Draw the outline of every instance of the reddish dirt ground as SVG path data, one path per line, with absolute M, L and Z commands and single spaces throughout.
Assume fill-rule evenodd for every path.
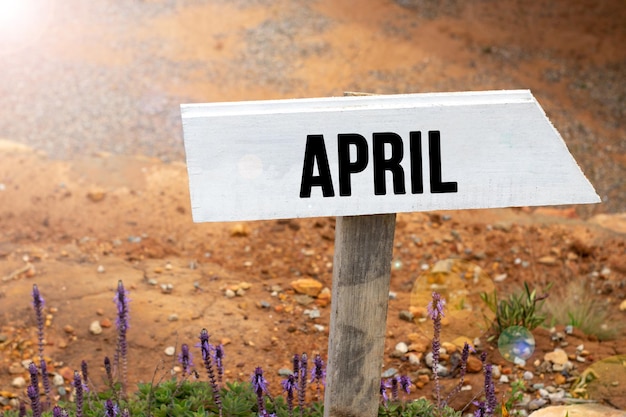
M 576 305 L 578 290 L 606 310 L 605 326 L 616 334 L 609 341 L 575 330 L 564 349 L 572 356 L 581 343 L 589 354 L 584 362 L 575 362 L 577 373 L 602 359 L 626 353 L 625 312 L 619 308 L 626 298 L 626 230 L 623 131 L 625 11 L 619 2 L 534 2 L 443 2 L 436 8 L 433 1 L 369 1 L 366 7 L 354 8 L 352 2 L 320 0 L 307 5 L 296 2 L 202 2 L 146 17 L 126 33 L 108 32 L 105 25 L 78 19 L 42 41 L 41 53 L 69 62 L 78 61 L 118 68 L 129 67 L 140 45 L 144 53 L 172 61 L 199 62 L 208 69 L 191 68 L 174 80 L 155 74 L 150 91 L 191 102 L 339 95 L 345 90 L 378 93 L 531 88 L 603 199 L 603 204 L 572 208 L 520 208 L 397 215 L 391 289 L 397 296 L 389 302 L 384 370 L 393 367 L 415 377 L 422 368 L 392 354 L 398 342 L 430 344 L 430 329 L 399 318 L 401 311 L 410 309 L 411 290 L 426 266 L 448 258 L 466 259 L 479 266 L 491 279 L 507 277 L 492 284 L 504 297 L 526 282 L 540 289 L 553 282 L 548 301 L 558 306 Z M 54 145 L 29 142 L 28 135 L 1 133 L 8 140 L 0 142 L 0 335 L 0 392 L 25 399 L 24 390 L 10 386 L 13 379 L 27 372 L 10 372 L 13 363 L 36 356 L 36 330 L 29 292 L 37 283 L 47 303 L 46 354 L 54 371 L 76 369 L 84 358 L 90 364 L 96 383 L 102 381 L 102 358 L 115 352 L 115 309 L 112 299 L 119 279 L 131 293 L 130 366 L 131 383 L 168 375 L 176 360 L 163 354 L 166 347 L 195 342 L 202 327 L 225 344 L 227 379 L 246 380 L 256 366 L 264 366 L 277 393 L 280 368 L 288 368 L 293 353 L 326 354 L 330 310 L 324 299 L 303 300 L 292 290 L 291 281 L 310 277 L 331 288 L 335 219 L 325 218 L 240 223 L 192 224 L 181 141 L 134 142 L 129 135 L 67 145 L 62 136 Z M 517 375 L 522 373 L 486 342 L 486 334 L 464 334 L 462 321 L 445 325 L 445 339 L 482 336 L 490 360 Z M 617 384 L 594 392 L 591 398 L 626 410 L 626 369 Z M 534 362 L 557 347 L 546 328 L 533 331 L 538 347 L 524 369 L 535 371 Z M 458 396 L 453 404 L 459 408 L 480 391 L 480 374 L 468 378 L 474 390 Z M 101 38 L 116 46 L 125 35 L 130 46 L 108 49 L 99 42 Z M 555 385 L 555 374 L 548 372 L 532 381 Z M 89 323 L 98 320 L 105 326 L 100 335 L 90 334 Z M 431 396 L 432 382 L 415 390 L 413 396 Z M 226 289 L 246 288 L 242 296 L 225 297 Z M 303 310 L 318 307 L 321 316 L 312 320 Z M 159 127 L 160 112 L 150 113 L 150 122 Z M 509 385 L 498 384 L 499 395 L 505 394 Z M 173 284 L 167 295 L 160 284 Z M 84 34 L 81 44 L 74 44 L 77 34 Z

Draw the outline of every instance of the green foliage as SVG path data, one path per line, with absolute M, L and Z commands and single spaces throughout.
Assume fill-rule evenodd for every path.
M 438 414 L 435 405 L 431 402 L 424 398 L 422 398 L 417 400 L 405 403 L 399 402 L 389 402 L 386 406 L 382 405 L 379 408 L 378 417 L 431 417 L 435 416 L 442 417 L 460 417 L 462 413 L 444 405 Z
M 587 335 L 594 335 L 600 340 L 610 340 L 615 338 L 624 328 L 623 324 L 610 319 L 610 310 L 605 302 L 599 300 L 593 296 L 592 290 L 587 283 L 581 280 L 567 284 L 563 293 L 558 295 L 558 299 L 548 299 L 543 308 L 543 310 L 549 318 L 548 320 L 551 326 L 557 325 L 571 325 L 580 330 Z
M 493 326 L 497 336 L 505 329 L 512 326 L 521 326 L 531 330 L 535 329 L 545 321 L 546 315 L 541 313 L 541 309 L 547 294 L 541 296 L 537 296 L 537 289 L 530 291 L 528 283 L 524 282 L 524 291 L 519 291 L 510 295 L 508 299 L 498 299 L 496 289 L 491 295 L 484 292 L 480 294 L 481 299 L 496 316 Z M 551 284 L 545 288 L 546 293 L 550 289 Z
M 511 394 L 504 403 L 505 408 L 509 411 L 511 417 L 512 416 L 518 415 L 513 409 L 516 405 L 522 401 L 524 392 L 526 391 L 526 387 L 523 379 L 517 379 L 511 383 Z

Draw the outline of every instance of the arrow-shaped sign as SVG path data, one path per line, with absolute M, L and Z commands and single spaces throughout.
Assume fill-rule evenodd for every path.
M 570 154 L 564 142 L 532 94 L 527 90 L 346 97 L 181 105 L 194 222 L 376 214 L 433 210 L 597 203 L 600 199 Z

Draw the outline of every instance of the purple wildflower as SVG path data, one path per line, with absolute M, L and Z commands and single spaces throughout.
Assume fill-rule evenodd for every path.
M 31 362 L 28 368 L 30 376 L 31 381 L 31 385 L 37 388 L 38 391 L 39 382 L 37 365 L 36 367 L 35 363 Z
M 441 400 L 441 389 L 439 381 L 439 366 L 440 348 L 441 318 L 444 317 L 443 311 L 445 304 L 445 300 L 436 292 L 432 292 L 432 300 L 427 307 L 429 316 L 433 322 L 434 332 L 433 331 L 432 350 L 432 366 L 434 382 L 434 391 L 437 402 L 437 409 L 441 410 L 442 401 Z
M 302 417 L 304 412 L 304 408 L 306 396 L 306 391 L 308 367 L 308 358 L 305 352 L 300 356 L 300 364 L 299 369 L 300 373 L 299 378 L 298 397 L 298 401 L 300 409 L 300 416 Z
M 319 401 L 321 397 L 321 386 L 325 384 L 325 377 L 326 373 L 324 367 L 324 362 L 319 354 L 317 354 L 314 359 L 314 366 L 311 370 L 311 378 L 310 382 L 313 383 L 315 380 L 316 386 L 316 399 Z
M 287 401 L 289 413 L 289 417 L 293 417 L 293 409 L 294 391 L 298 389 L 298 387 L 295 381 L 295 376 L 292 374 L 282 381 L 283 390 L 287 393 Z
M 444 308 L 446 304 L 445 299 L 442 298 L 441 295 L 436 292 L 432 292 L 432 299 L 427 306 L 428 315 L 434 322 L 437 318 L 441 319 L 444 315 Z
M 189 350 L 189 346 L 185 343 L 181 345 L 181 351 L 178 358 L 179 363 L 182 365 L 182 369 L 183 377 L 189 373 L 190 369 L 193 365 L 191 352 Z
M 40 363 L 42 379 L 42 384 L 47 399 L 47 403 L 46 407 L 48 407 L 51 403 L 51 387 L 48 373 L 47 369 L 47 365 L 45 361 L 45 359 L 41 359 Z
M 75 391 L 76 417 L 83 417 L 83 382 L 79 372 L 75 371 L 74 374 L 74 379 L 73 383 Z
M 223 362 L 224 356 L 224 350 L 223 345 L 219 344 L 221 345 L 215 346 L 214 355 L 217 371 L 217 377 L 218 383 L 221 383 L 223 378 L 224 370 Z
M 411 378 L 405 375 L 400 377 L 400 384 L 402 389 L 406 394 L 410 394 L 411 387 L 412 383 Z
M 117 417 L 119 413 L 119 409 L 118 405 L 114 403 L 111 399 L 107 399 L 105 403 L 105 417 Z
M 221 400 L 218 386 L 216 380 L 211 358 L 211 354 L 212 346 L 209 342 L 209 335 L 207 329 L 202 329 L 200 336 L 200 344 L 202 355 L 203 361 L 209 378 L 213 393 L 213 397 L 214 401 L 218 408 L 219 412 L 219 416 L 221 417 L 223 413 Z
M 19 404 L 18 416 L 21 417 L 25 417 L 26 415 L 26 407 L 23 401 L 20 401 Z
M 38 287 L 34 283 L 32 293 L 33 301 L 33 305 L 36 315 L 38 335 L 39 353 L 40 360 L 43 360 L 44 338 L 44 327 L 45 323 L 43 314 L 44 300 L 40 293 Z
M 105 374 L 106 372 L 107 382 L 108 384 L 110 389 L 113 390 L 114 386 L 112 373 L 112 369 L 111 362 L 108 356 L 105 356 L 104 360 Z
M 66 417 L 68 416 L 67 411 L 58 406 L 55 406 L 52 411 L 53 415 L 53 417 Z
M 486 401 L 486 406 L 485 410 L 487 415 L 492 416 L 496 409 L 497 403 L 497 399 L 495 393 L 495 388 L 492 376 L 492 364 L 486 364 L 484 368 L 484 386 Z
M 37 386 L 33 385 L 29 385 L 27 389 L 27 394 L 31 402 L 31 406 L 33 413 L 33 417 L 42 417 L 42 406 L 39 399 L 40 394 Z
M 387 406 L 389 399 L 387 392 L 387 389 L 391 387 L 388 381 L 384 379 L 381 379 L 380 384 L 380 392 L 381 398 L 385 407 L 387 407 Z
M 269 396 L 268 384 L 266 380 L 263 375 L 263 371 L 261 367 L 257 367 L 254 372 L 251 378 L 251 382 L 253 390 L 257 397 L 258 413 L 262 416 L 266 415 L 267 413 L 265 409 L 264 396 L 267 395 Z
M 393 401 L 398 401 L 399 399 L 399 378 L 398 376 L 394 376 L 387 382 L 390 384 L 391 390 L 391 397 Z
M 85 392 L 89 392 L 88 383 L 88 366 L 86 361 L 82 359 L 81 364 L 81 373 L 83 384 L 83 389 Z
M 127 331 L 129 327 L 129 315 L 127 291 L 125 289 L 121 280 L 119 282 L 114 300 L 117 306 L 118 313 L 116 323 L 118 334 L 115 358 L 115 364 L 118 370 L 120 369 L 120 363 L 121 361 L 122 387 L 123 392 L 126 393 L 127 383 L 127 353 L 128 349 L 127 338 Z
M 294 354 L 293 359 L 293 373 L 295 380 L 297 384 L 299 380 L 300 370 L 300 358 L 298 354 Z

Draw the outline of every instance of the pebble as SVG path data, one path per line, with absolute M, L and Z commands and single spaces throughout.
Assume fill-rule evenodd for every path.
M 55 373 L 52 379 L 52 384 L 55 386 L 60 386 L 64 385 L 64 380 L 63 376 L 57 373 Z
M 542 407 L 548 403 L 547 399 L 539 398 L 537 399 L 532 399 L 528 405 L 528 409 L 531 411 L 536 410 Z
M 408 356 L 408 360 L 411 365 L 418 366 L 420 365 L 421 356 L 417 354 L 413 353 L 410 353 Z
M 303 312 L 303 314 L 309 316 L 310 319 L 315 319 L 320 317 L 321 315 L 320 311 L 317 309 L 305 309 Z
M 523 359 L 516 356 L 514 359 L 514 364 L 520 367 L 524 367 L 526 365 L 526 361 Z
M 161 284 L 160 286 L 161 288 L 161 292 L 164 294 L 169 294 L 172 292 L 173 288 L 173 284 L 169 283 L 165 284 Z
M 401 310 L 399 313 L 399 318 L 402 320 L 409 322 L 413 322 L 414 317 L 413 313 L 407 310 Z
M 392 291 L 389 291 L 389 295 L 388 295 L 390 300 L 396 300 L 397 298 L 397 293 Z
M 89 327 L 89 330 L 91 334 L 97 335 L 101 334 L 103 330 L 101 325 L 99 321 L 97 320 L 93 321 L 92 321 Z
M 382 378 L 389 378 L 397 374 L 398 372 L 399 371 L 395 368 L 388 368 L 388 369 L 384 371 L 381 375 Z
M 169 356 L 173 356 L 175 353 L 175 347 L 173 346 L 167 346 L 164 351 L 165 355 Z
M 323 285 L 321 282 L 311 278 L 301 278 L 290 283 L 291 287 L 298 293 L 308 295 L 312 297 L 315 297 L 322 291 Z
M 224 293 L 225 296 L 230 299 L 230 298 L 234 298 L 236 295 L 234 291 L 230 289 L 226 289 Z
M 482 363 L 479 359 L 474 356 L 469 356 L 468 359 L 466 368 L 468 373 L 477 373 L 482 371 L 483 364 Z
M 19 377 L 14 378 L 11 383 L 11 386 L 17 388 L 24 388 L 26 385 L 26 381 L 24 377 L 19 376 Z
M 287 377 L 293 374 L 293 371 L 290 369 L 286 368 L 282 368 L 278 370 L 278 375 L 282 377 Z
M 568 415 L 571 417 L 581 416 L 590 417 L 626 417 L 626 412 L 602 405 L 598 404 L 576 404 L 572 405 L 563 405 L 546 407 L 532 413 L 529 417 L 562 417 Z
M 156 279 L 152 278 L 151 278 L 149 279 L 148 280 L 148 284 L 152 286 L 154 286 L 158 285 L 158 281 Z
M 532 380 L 534 376 L 534 374 L 533 373 L 529 371 L 525 371 L 523 375 L 523 378 L 528 381 Z
M 563 350 L 558 348 L 554 350 L 554 351 L 546 353 L 544 356 L 544 360 L 550 362 L 554 364 L 563 365 L 568 362 L 568 356 L 566 352 Z
M 619 310 L 622 311 L 626 311 L 626 299 L 622 301 L 619 306 Z
M 317 332 L 324 332 L 325 328 L 323 325 L 318 324 L 314 324 L 313 326 Z
M 179 316 L 177 314 L 173 313 L 168 316 L 167 320 L 171 322 L 174 322 L 179 320 Z
M 509 379 L 507 375 L 501 375 L 499 379 L 499 382 L 504 384 L 505 383 L 509 383 Z
M 403 342 L 399 342 L 395 347 L 395 350 L 401 352 L 402 354 L 406 354 L 407 353 L 409 349 L 407 344 Z
M 100 273 L 101 274 L 105 272 L 105 267 L 103 265 L 99 265 L 97 268 L 97 273 Z

